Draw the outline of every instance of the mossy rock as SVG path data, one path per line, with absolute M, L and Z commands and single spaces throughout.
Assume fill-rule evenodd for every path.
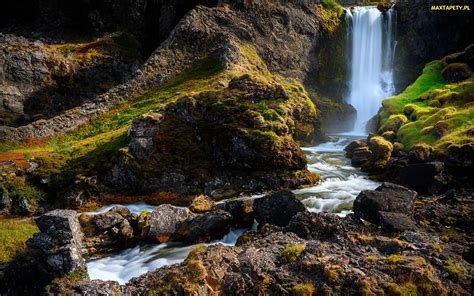
M 396 115 L 391 115 L 385 123 L 380 127 L 379 132 L 380 133 L 386 132 L 389 131 L 397 132 L 402 125 L 408 121 L 407 117 L 405 115 L 399 114 L 394 114 Z
M 372 137 L 371 137 L 368 143 L 369 150 L 373 153 L 372 154 L 371 162 L 375 164 L 381 165 L 385 165 L 389 160 L 392 154 L 393 148 L 393 147 L 392 143 L 391 143 L 380 136 L 374 136 Z
M 468 65 L 464 63 L 451 63 L 453 64 L 448 64 L 442 71 L 442 75 L 446 82 L 450 83 L 454 83 L 459 82 L 465 80 L 471 76 L 472 74 L 471 68 Z

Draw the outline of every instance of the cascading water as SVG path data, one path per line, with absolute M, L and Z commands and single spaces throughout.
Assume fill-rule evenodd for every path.
M 353 132 L 361 133 L 365 133 L 366 129 L 365 126 L 369 119 L 376 114 L 380 106 L 381 100 L 392 95 L 394 91 L 393 80 L 393 57 L 395 46 L 392 34 L 393 12 L 390 10 L 384 14 L 375 7 L 371 6 L 367 7 L 356 7 L 347 11 L 351 26 L 350 29 L 351 54 L 350 58 L 351 64 L 350 92 L 348 101 L 357 111 L 357 118 Z

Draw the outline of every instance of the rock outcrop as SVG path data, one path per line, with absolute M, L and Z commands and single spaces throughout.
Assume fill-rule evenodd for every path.
M 262 225 L 267 223 L 285 227 L 297 213 L 307 211 L 305 207 L 296 197 L 291 191 L 279 191 L 255 200 L 253 206 L 254 211 L 257 222 Z
M 353 209 L 356 215 L 369 222 L 380 225 L 380 212 L 401 213 L 409 216 L 413 215 L 414 204 L 417 193 L 406 188 L 405 187 L 390 183 L 385 183 L 375 190 L 365 190 L 360 193 L 354 202 Z
M 162 110 L 150 112 L 134 121 L 128 133 L 129 143 L 127 149 L 123 149 L 118 162 L 107 176 L 106 180 L 112 190 L 118 190 L 144 193 L 166 191 L 186 195 L 206 194 L 214 198 L 220 198 L 244 191 L 257 191 L 290 187 L 313 183 L 318 177 L 306 170 L 306 157 L 295 140 L 300 134 L 302 129 L 309 131 L 308 136 L 313 133 L 316 115 L 311 103 L 289 95 L 281 84 L 264 82 L 257 78 L 248 74 L 232 79 L 227 88 L 211 92 L 204 92 L 193 97 L 185 96 L 168 105 Z
M 54 210 L 37 218 L 36 222 L 40 232 L 34 235 L 33 239 L 29 242 L 29 246 L 41 249 L 47 256 L 46 260 L 51 269 L 58 275 L 65 275 L 69 273 L 75 272 L 85 268 L 85 262 L 82 256 L 82 234 L 76 212 L 71 210 Z
M 150 217 L 151 222 L 150 229 L 148 234 L 149 238 L 155 241 L 160 242 L 165 242 L 175 237 L 182 226 L 190 217 L 189 209 L 184 208 L 180 208 L 168 205 L 161 205 L 154 209 Z

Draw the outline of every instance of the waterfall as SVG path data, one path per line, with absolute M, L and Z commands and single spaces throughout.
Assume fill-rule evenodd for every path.
M 350 42 L 351 46 L 350 65 L 351 72 L 350 83 L 350 91 L 348 101 L 357 111 L 357 118 L 353 132 L 361 133 L 365 133 L 365 128 L 367 121 L 377 113 L 383 99 L 392 95 L 394 91 L 393 78 L 393 58 L 395 46 L 395 42 L 392 36 L 393 13 L 391 9 L 385 15 L 373 6 L 366 7 L 356 7 L 348 11 L 348 16 L 350 19 Z

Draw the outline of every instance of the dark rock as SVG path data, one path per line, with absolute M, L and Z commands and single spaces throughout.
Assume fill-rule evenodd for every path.
M 292 192 L 288 191 L 279 191 L 255 200 L 253 206 L 257 222 L 262 225 L 266 223 L 282 226 L 286 226 L 297 213 L 306 211 L 306 207 L 300 202 Z
M 95 215 L 94 214 L 93 220 L 94 224 L 101 230 L 105 230 L 117 225 L 121 223 L 124 219 L 119 213 L 112 211 L 108 211 L 108 212 Z
M 410 150 L 408 156 L 410 162 L 415 162 L 413 163 L 420 162 L 426 162 L 431 160 L 431 157 L 434 150 L 432 146 L 425 144 L 415 144 Z
M 352 165 L 357 167 L 360 166 L 368 161 L 372 158 L 372 152 L 367 148 L 369 147 L 361 147 L 356 149 L 355 149 L 353 153 L 352 154 L 351 163 Z
M 179 239 L 191 243 L 197 243 L 208 242 L 214 239 L 220 239 L 229 232 L 233 216 L 227 212 L 220 210 L 215 210 L 217 211 L 208 212 L 204 214 L 190 218 L 189 220 L 182 225 L 179 231 Z
M 383 230 L 388 233 L 395 233 L 402 232 L 408 230 L 414 230 L 417 228 L 415 223 L 412 218 L 403 213 L 389 212 L 380 211 L 378 212 L 380 224 Z
M 36 223 L 41 232 L 36 234 L 28 244 L 30 246 L 40 248 L 47 256 L 46 261 L 52 270 L 60 275 L 63 275 L 80 270 L 85 269 L 85 262 L 82 256 L 82 234 L 76 211 L 68 210 L 53 210 L 37 218 Z
M 366 141 L 362 140 L 357 140 L 350 142 L 344 149 L 344 151 L 347 153 L 345 154 L 347 158 L 352 158 L 353 156 L 354 151 L 355 151 L 360 148 L 367 147 L 367 145 Z
M 459 63 L 454 63 L 452 64 L 448 64 L 442 71 L 442 75 L 444 79 L 447 83 L 454 83 L 459 82 L 465 80 L 471 76 L 472 72 L 470 68 L 467 64 Z
M 339 234 L 344 230 L 341 219 L 337 216 L 333 214 L 319 213 L 313 213 L 306 211 L 297 213 L 291 220 L 287 227 L 288 230 L 296 234 L 300 237 L 306 239 L 325 240 L 330 239 L 335 237 Z
M 385 183 L 374 190 L 364 190 L 358 195 L 354 202 L 353 208 L 354 212 L 358 217 L 375 224 L 380 225 L 379 212 L 383 211 L 388 212 L 404 213 L 409 216 L 412 216 L 413 212 L 414 204 L 417 193 L 401 186 L 390 183 Z
M 150 224 L 150 229 L 148 233 L 148 237 L 153 240 L 159 242 L 166 242 L 175 235 L 181 227 L 182 223 L 186 221 L 190 216 L 188 209 L 175 207 L 170 205 L 165 204 L 159 206 L 154 209 L 150 216 L 151 221 Z
M 245 200 L 240 200 L 228 201 L 220 203 L 216 205 L 218 209 L 223 210 L 231 214 L 233 218 L 232 225 L 238 228 L 248 228 L 252 226 L 254 222 L 255 216 L 255 212 L 254 214 L 253 207 L 254 199 L 247 199 Z
M 444 165 L 442 162 L 436 161 L 434 162 L 420 163 L 410 164 L 402 168 L 399 173 L 401 184 L 410 188 L 418 191 L 434 193 L 438 192 L 444 188 L 448 184 L 443 175 Z

